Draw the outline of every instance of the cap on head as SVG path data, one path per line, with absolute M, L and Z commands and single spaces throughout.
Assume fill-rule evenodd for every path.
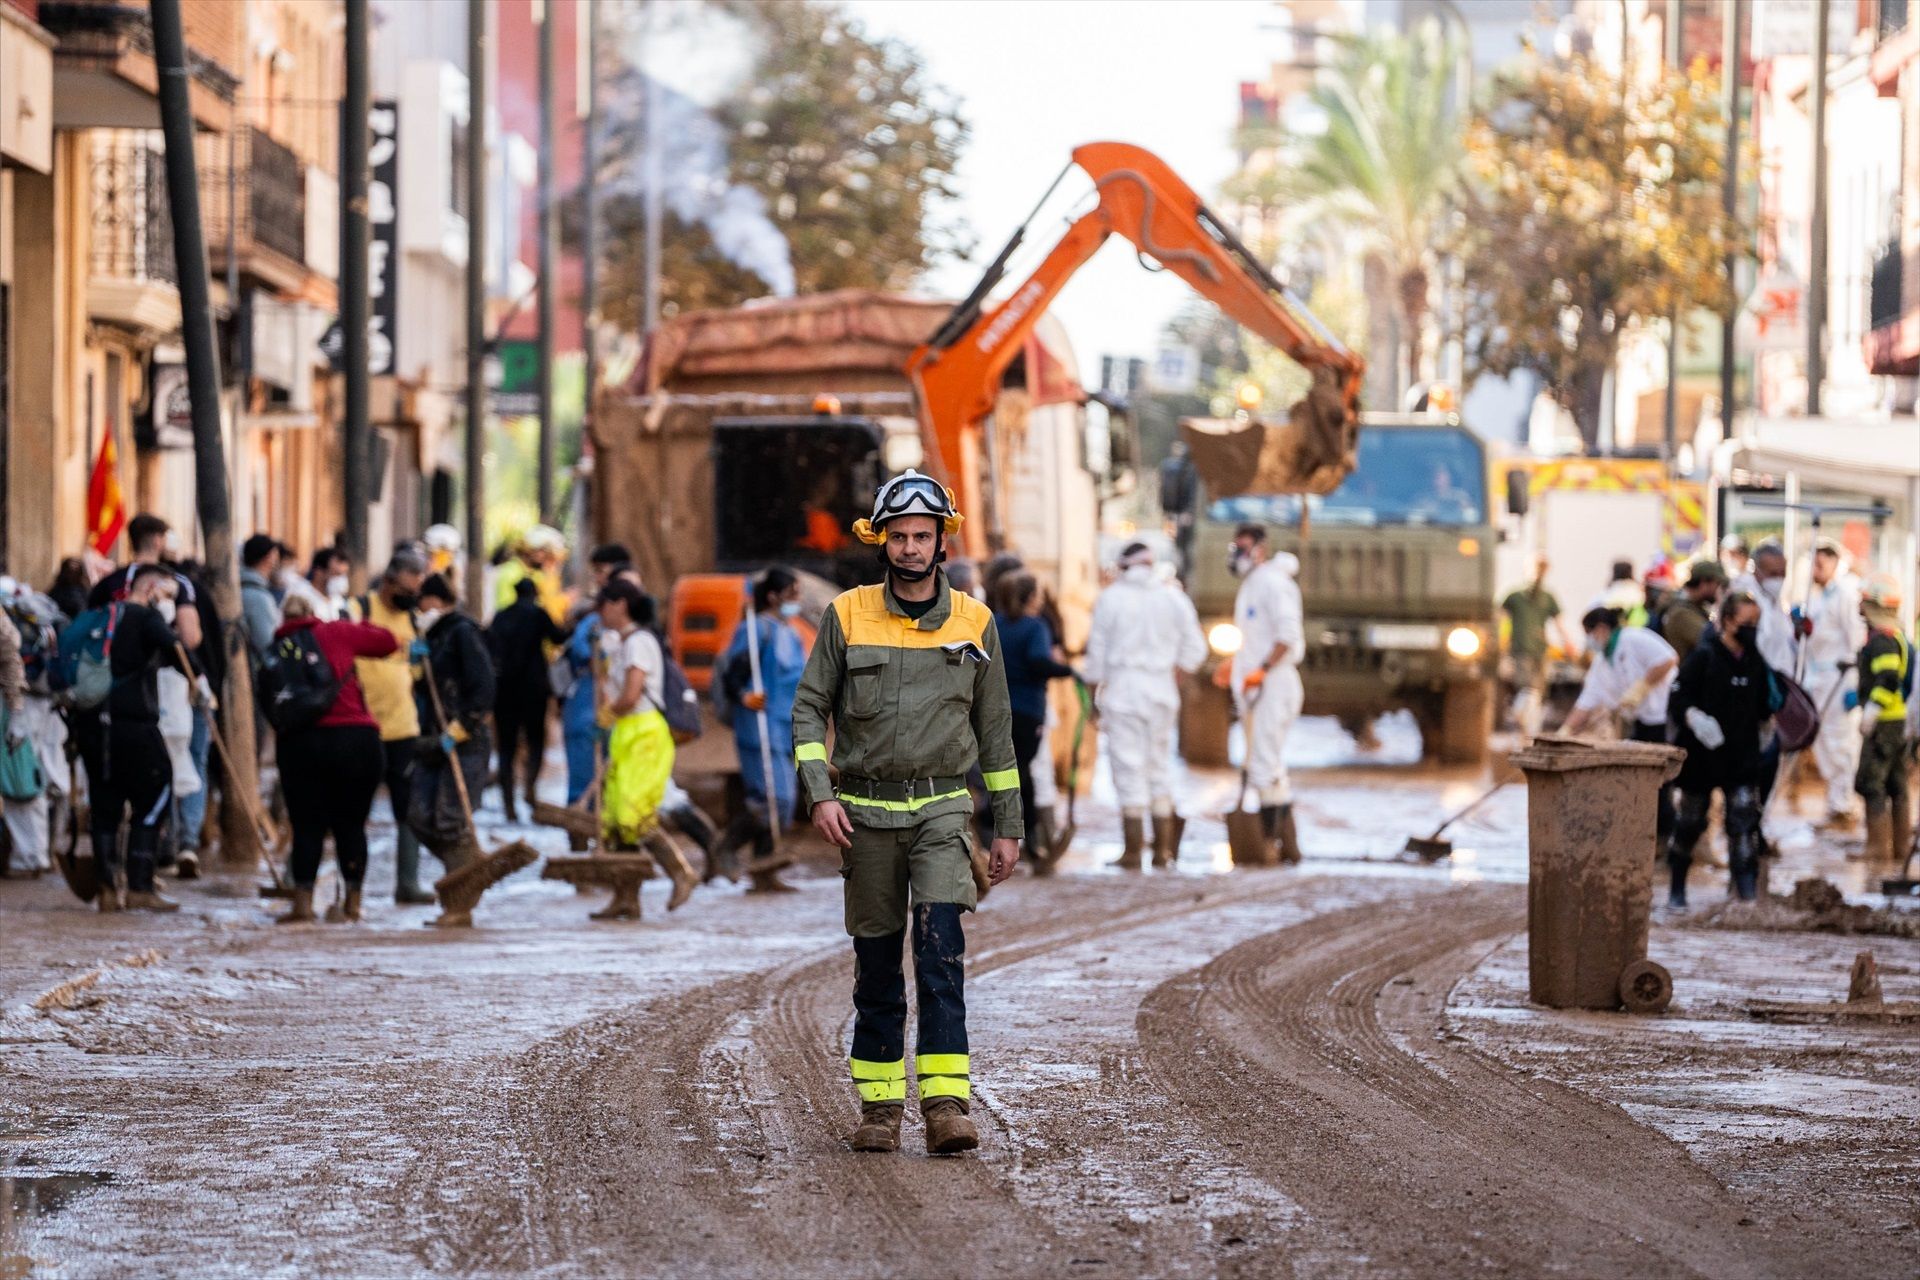
M 442 523 L 430 526 L 423 533 L 422 540 L 431 551 L 458 551 L 461 546 L 461 537 L 457 530 L 449 524 Z
M 1813 547 L 1815 554 L 1823 554 L 1838 559 L 1843 555 L 1843 547 L 1838 541 L 1829 536 L 1822 535 L 1816 538 Z
M 1891 574 L 1876 573 L 1863 585 L 1861 598 L 1863 606 L 1873 609 L 1890 612 L 1897 611 L 1902 605 L 1901 583 Z
M 1715 560 L 1700 560 L 1694 562 L 1689 568 L 1686 585 L 1691 587 L 1707 583 L 1716 583 L 1723 584 L 1728 580 L 1724 568 Z

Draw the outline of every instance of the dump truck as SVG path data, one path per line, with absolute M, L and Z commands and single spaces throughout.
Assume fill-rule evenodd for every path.
M 1261 453 L 1258 423 L 1187 419 L 1181 429 L 1201 478 L 1190 589 L 1212 652 L 1207 669 L 1184 684 L 1181 753 L 1190 763 L 1226 764 L 1231 697 L 1211 676 L 1240 646 L 1233 610 L 1238 585 L 1226 563 L 1235 530 L 1244 522 L 1264 525 L 1274 548 L 1296 554 L 1305 613 L 1304 714 L 1336 716 L 1356 732 L 1382 712 L 1405 707 L 1419 724 L 1425 754 L 1451 764 L 1484 760 L 1492 727 L 1498 653 L 1494 571 L 1498 534 L 1489 505 L 1487 452 L 1481 440 L 1454 415 L 1361 415 L 1356 467 L 1325 496 L 1265 492 L 1250 461 Z

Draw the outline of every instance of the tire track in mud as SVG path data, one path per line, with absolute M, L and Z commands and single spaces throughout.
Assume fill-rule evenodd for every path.
M 857 1155 L 844 1146 L 857 1110 L 845 1073 L 844 1042 L 850 1020 L 851 958 L 839 941 L 759 974 L 734 978 L 583 1024 L 504 1064 L 503 1104 L 486 1127 L 489 1145 L 516 1160 L 415 1232 L 420 1254 L 437 1268 L 470 1275 L 519 1271 L 706 1274 L 874 1274 L 911 1272 L 941 1259 L 970 1275 L 1066 1270 L 1066 1243 L 1045 1215 L 1021 1206 L 1005 1179 L 1015 1142 L 1003 1116 L 976 1105 L 984 1146 L 979 1156 L 937 1160 L 923 1156 L 917 1113 L 909 1112 L 901 1156 Z M 1297 880 L 1277 877 L 1267 886 L 1238 881 L 1199 891 L 1191 883 L 1101 885 L 1064 911 L 1057 895 L 1024 894 L 970 925 L 968 973 L 972 980 L 1046 952 L 1252 898 L 1295 891 Z M 429 1160 L 408 1177 L 408 1200 L 429 1200 L 440 1173 Z M 1157 900 L 1138 904 L 1143 887 Z
M 1524 891 L 1479 888 L 1432 902 L 1397 903 L 1335 912 L 1242 944 L 1153 991 L 1136 1019 L 1149 1075 L 1160 1093 L 1181 1100 L 1196 1123 L 1221 1141 L 1234 1141 L 1244 1165 L 1308 1211 L 1305 1224 L 1284 1238 L 1253 1240 L 1229 1270 L 1244 1274 L 1293 1274 L 1303 1261 L 1334 1258 L 1376 1274 L 1800 1276 L 1835 1270 L 1832 1248 L 1752 1224 L 1741 1203 L 1681 1149 L 1608 1103 L 1505 1068 L 1445 1033 L 1447 992 L 1500 940 L 1524 926 Z

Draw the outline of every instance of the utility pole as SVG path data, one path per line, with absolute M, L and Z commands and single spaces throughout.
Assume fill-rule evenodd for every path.
M 581 439 L 582 455 L 590 452 L 598 376 L 597 329 L 597 282 L 599 219 L 598 196 L 598 144 L 599 114 L 598 91 L 598 0 L 583 0 L 581 16 L 586 25 L 586 113 L 583 151 L 582 310 L 582 346 L 584 357 L 584 388 Z M 576 478 L 576 492 L 584 478 Z
M 485 289 L 487 161 L 486 135 L 487 0 L 468 0 L 468 45 L 469 117 L 466 145 L 467 189 L 466 339 L 467 373 L 465 440 L 466 499 L 466 565 L 464 593 L 470 614 L 478 621 L 485 616 L 484 572 L 487 561 L 484 531 L 485 495 L 484 467 L 486 402 L 485 371 Z
M 1739 213 L 1740 139 L 1740 80 L 1743 62 L 1741 31 L 1744 0 L 1729 0 L 1723 12 L 1722 91 L 1726 120 L 1723 192 L 1723 212 L 1731 226 Z M 1736 386 L 1736 354 L 1735 327 L 1740 305 L 1736 286 L 1737 252 L 1730 242 L 1723 264 L 1730 300 L 1722 324 L 1720 362 L 1720 408 L 1723 438 L 1732 439 L 1734 434 Z
M 541 522 L 556 524 L 554 506 L 554 463 L 553 362 L 558 222 L 555 209 L 554 170 L 555 132 L 554 45 L 555 7 L 549 0 L 540 0 L 537 6 L 540 113 L 540 143 L 538 151 L 538 367 L 538 427 L 537 504 Z
M 1679 313 L 1677 309 L 1670 314 L 1666 340 L 1666 359 L 1667 373 L 1663 404 L 1663 458 L 1669 471 L 1673 469 L 1677 448 L 1677 401 Z M 1666 15 L 1665 45 L 1666 75 L 1670 78 L 1681 71 L 1683 0 L 1668 0 Z
M 228 475 L 220 417 L 220 375 L 214 339 L 205 235 L 202 222 L 180 0 L 152 0 L 151 17 L 168 187 L 191 407 L 197 504 L 214 609 L 227 639 L 226 665 L 229 676 L 221 707 L 229 752 L 227 788 L 258 794 L 252 697 L 247 663 L 238 659 L 243 639 L 236 549 L 232 535 Z M 251 869 L 258 861 L 257 835 L 240 804 L 223 804 L 222 862 L 236 869 Z
M 642 336 L 651 335 L 659 319 L 661 276 L 660 267 L 662 200 L 661 134 L 659 124 L 661 94 L 657 79 L 648 67 L 647 60 L 655 55 L 653 37 L 658 0 L 647 0 L 642 16 L 642 72 L 644 81 L 643 162 L 644 181 L 643 202 L 644 234 L 644 308 L 642 320 Z
M 1817 417 L 1822 413 L 1822 385 L 1824 381 L 1828 278 L 1827 222 L 1828 218 L 1826 110 L 1830 0 L 1816 0 L 1811 99 L 1813 143 L 1813 185 L 1810 230 L 1811 245 L 1809 275 L 1806 287 L 1807 313 L 1806 416 Z
M 351 563 L 356 587 L 364 586 L 368 569 L 368 520 L 371 495 L 369 456 L 369 226 L 368 215 L 370 90 L 368 0 L 345 0 L 345 92 L 341 105 L 339 152 L 339 292 L 345 391 L 343 431 L 345 477 L 343 487 L 345 551 Z

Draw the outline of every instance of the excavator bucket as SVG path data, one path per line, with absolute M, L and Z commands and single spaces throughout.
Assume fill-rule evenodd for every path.
M 1358 423 L 1337 374 L 1325 367 L 1315 370 L 1310 392 L 1290 409 L 1285 423 L 1269 423 L 1258 420 L 1182 419 L 1179 430 L 1210 497 L 1227 498 L 1248 494 L 1329 494 L 1355 469 Z

